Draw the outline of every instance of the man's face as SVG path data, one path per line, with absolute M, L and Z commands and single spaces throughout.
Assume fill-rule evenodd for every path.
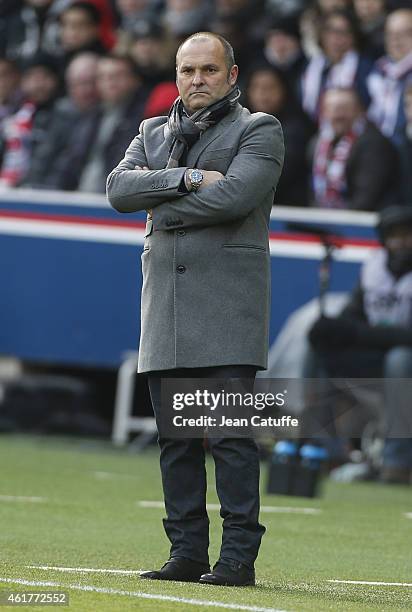
M 329 17 L 321 34 L 322 42 L 325 52 L 332 62 L 337 62 L 341 60 L 346 53 L 354 47 L 354 39 L 350 24 L 345 17 L 336 15 L 337 16 Z
M 98 94 L 96 86 L 97 61 L 93 59 L 78 57 L 72 63 L 69 67 L 66 77 L 68 92 L 70 97 L 79 110 L 86 111 L 93 107 L 98 101 Z
M 204 39 L 193 39 L 184 44 L 177 58 L 176 72 L 177 76 L 176 81 L 179 93 L 186 109 L 190 114 L 223 98 L 232 88 L 236 82 L 238 74 L 238 68 L 235 64 L 229 71 L 225 60 L 223 45 L 216 39 L 206 38 Z
M 412 10 L 398 10 L 393 13 L 387 18 L 385 32 L 385 45 L 387 53 L 390 57 L 390 58 L 396 62 L 401 60 L 412 52 Z
M 398 278 L 412 271 L 412 226 L 410 221 L 397 224 L 387 229 L 385 233 L 383 242 L 388 254 L 387 266 L 392 273 Z
M 354 0 L 354 5 L 356 13 L 359 19 L 366 22 L 373 21 L 379 17 L 384 14 L 384 0 Z
M 299 42 L 295 37 L 291 36 L 286 33 L 279 30 L 273 30 L 268 33 L 266 40 L 266 48 L 273 53 L 278 62 L 283 63 L 288 63 L 289 60 L 297 55 L 300 47 Z
M 330 90 L 325 93 L 323 101 L 323 113 L 322 118 L 330 123 L 336 136 L 342 136 L 350 131 L 355 121 L 361 114 L 361 110 L 355 94 L 350 91 Z
M 285 100 L 285 93 L 284 88 L 277 76 L 269 71 L 260 70 L 255 72 L 251 78 L 249 84 L 247 95 L 252 112 L 265 112 L 269 114 L 275 114 L 279 112 Z
M 35 66 L 25 72 L 22 79 L 22 89 L 24 93 L 30 101 L 36 104 L 44 104 L 53 98 L 57 90 L 58 84 L 57 77 L 47 69 L 40 66 Z
M 103 58 L 99 62 L 97 73 L 97 88 L 103 102 L 112 105 L 121 103 L 129 96 L 133 93 L 137 85 L 137 80 L 130 67 L 126 62 Z
M 152 66 L 154 67 L 162 65 L 164 57 L 163 41 L 159 38 L 148 36 L 149 37 L 137 38 L 132 44 L 130 50 L 130 54 L 137 65 L 144 68 Z
M 385 238 L 385 246 L 391 254 L 399 251 L 408 250 L 412 250 L 412 226 L 407 226 L 399 225 L 393 227 L 387 234 Z
M 79 8 L 70 8 L 62 15 L 61 22 L 61 34 L 62 46 L 67 51 L 78 50 L 99 38 L 99 26 L 92 20 L 87 12 Z

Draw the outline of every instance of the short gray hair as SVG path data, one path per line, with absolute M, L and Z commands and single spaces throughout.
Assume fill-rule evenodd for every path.
M 214 39 L 220 42 L 223 48 L 224 52 L 225 62 L 229 72 L 235 63 L 235 59 L 233 47 L 231 45 L 223 36 L 210 32 L 205 31 L 203 32 L 198 32 L 191 35 L 182 42 L 179 47 L 176 54 L 176 64 L 182 47 L 188 42 L 192 40 L 201 40 Z

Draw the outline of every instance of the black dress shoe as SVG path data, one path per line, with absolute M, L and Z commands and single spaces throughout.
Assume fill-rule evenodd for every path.
M 223 559 L 216 563 L 211 573 L 203 574 L 198 582 L 213 585 L 230 586 L 255 586 L 255 572 L 254 570 L 239 562 L 231 559 Z
M 182 557 L 171 557 L 162 567 L 160 570 L 140 572 L 140 577 L 145 579 L 158 580 L 166 580 L 190 582 L 198 582 L 201 575 L 206 572 L 210 572 L 210 568 L 208 564 L 198 562 Z

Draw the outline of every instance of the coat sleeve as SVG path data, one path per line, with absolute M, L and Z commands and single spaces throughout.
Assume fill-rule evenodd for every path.
M 135 212 L 147 209 L 151 209 L 166 201 L 180 197 L 185 194 L 179 190 L 186 168 L 182 167 L 171 169 L 141 171 L 135 169 L 135 165 L 143 167 L 148 165 L 144 144 L 144 130 L 146 121 L 142 121 L 139 133 L 132 141 L 127 150 L 123 159 L 109 175 L 107 181 L 107 196 L 112 207 L 121 212 Z
M 173 230 L 175 225 L 182 227 L 214 225 L 245 217 L 265 199 L 269 193 L 274 192 L 282 170 L 284 155 L 283 135 L 279 121 L 272 116 L 261 113 L 255 116 L 242 135 L 238 152 L 231 162 L 225 177 L 195 193 L 191 192 L 179 200 L 169 201 L 153 210 L 153 230 Z M 178 221 L 171 226 L 170 218 Z

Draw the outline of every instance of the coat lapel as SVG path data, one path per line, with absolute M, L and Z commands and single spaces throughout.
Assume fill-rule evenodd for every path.
M 241 109 L 240 105 L 239 104 L 229 113 L 216 125 L 208 129 L 202 134 L 197 142 L 193 146 L 188 153 L 187 160 L 187 167 L 195 167 L 200 156 L 205 149 L 217 138 L 223 135 L 224 133 L 239 116 Z

